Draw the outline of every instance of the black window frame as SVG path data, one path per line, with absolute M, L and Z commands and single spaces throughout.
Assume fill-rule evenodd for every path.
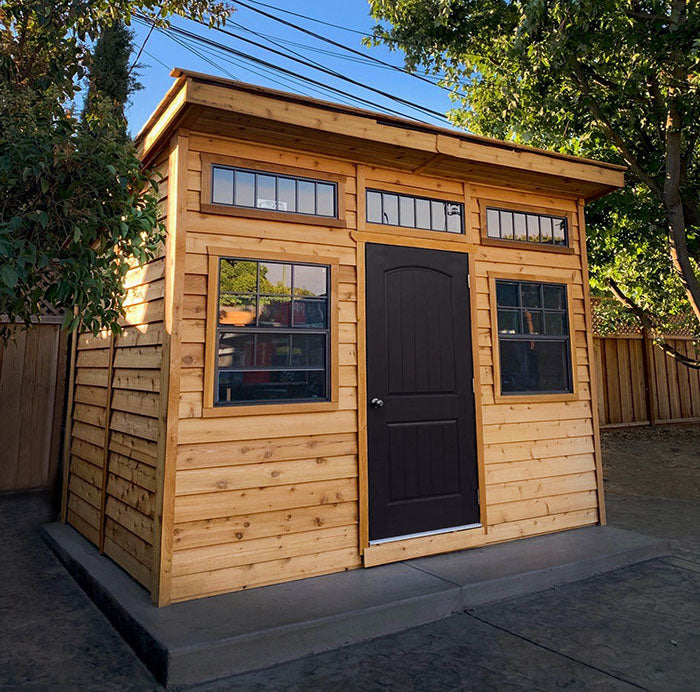
M 214 353 L 213 404 L 214 408 L 232 408 L 244 406 L 254 406 L 288 404 L 326 403 L 332 401 L 331 362 L 331 350 L 333 346 L 331 323 L 332 318 L 331 311 L 332 266 L 328 264 L 278 259 L 267 259 L 222 255 L 217 257 L 216 303 L 217 307 L 216 313 Z M 322 367 L 315 367 L 302 365 L 296 366 L 291 365 L 291 346 L 289 350 L 289 363 L 282 366 L 245 366 L 219 367 L 220 335 L 231 334 L 241 334 L 288 335 L 290 346 L 294 335 L 325 335 L 325 361 Z M 236 401 L 219 401 L 220 372 L 265 372 L 267 371 L 296 372 L 306 372 L 311 371 L 324 373 L 324 397 L 312 398 L 247 399 Z M 256 289 L 254 295 L 256 303 L 256 326 L 235 326 L 221 323 L 221 269 L 223 261 L 236 262 L 253 262 L 257 263 L 256 274 Z M 279 297 L 283 295 L 260 293 L 260 264 L 270 264 L 289 265 L 293 268 L 290 283 L 290 325 L 278 327 L 258 327 L 259 316 L 259 301 L 261 297 Z M 312 298 L 301 298 L 325 303 L 326 324 L 324 328 L 298 326 L 294 326 L 294 266 L 322 268 L 326 270 L 326 297 Z M 251 292 L 229 294 L 244 296 L 253 295 Z M 253 350 L 257 353 L 257 339 Z
M 569 296 L 569 284 L 552 281 L 533 281 L 514 278 L 497 278 L 493 284 L 495 292 L 494 301 L 496 308 L 496 313 L 493 317 L 496 324 L 496 332 L 498 336 L 498 350 L 500 382 L 498 384 L 500 395 L 504 397 L 517 396 L 544 396 L 551 395 L 558 396 L 574 394 L 574 382 L 573 363 L 571 347 L 571 330 Z M 534 341 L 554 343 L 560 343 L 564 344 L 565 366 L 565 375 L 567 382 L 567 388 L 560 390 L 531 390 L 503 391 L 502 345 L 504 341 L 513 342 L 530 342 Z M 542 322 L 543 332 L 546 321 L 546 314 L 562 315 L 565 334 L 554 335 L 525 333 L 522 327 L 519 333 L 500 332 L 499 310 L 505 310 L 517 312 L 519 316 L 519 324 L 523 324 L 525 312 L 534 310 L 542 314 Z M 517 285 L 518 306 L 500 305 L 498 297 L 498 287 L 503 284 Z M 544 289 L 547 285 L 563 289 L 563 308 L 546 308 L 544 301 Z M 530 307 L 522 305 L 522 285 L 538 286 L 540 307 Z
M 375 188 L 366 188 L 365 193 L 365 219 L 367 223 L 431 232 L 444 233 L 450 236 L 465 236 L 465 212 L 464 203 L 455 201 L 409 194 L 387 190 L 383 190 Z M 386 196 L 397 197 L 397 213 L 398 223 L 390 223 L 383 220 L 385 215 L 384 209 Z M 369 218 L 369 210 L 368 197 L 371 193 L 381 195 L 381 222 L 374 221 Z M 421 227 L 417 225 L 417 201 L 424 201 L 429 202 L 430 228 Z M 413 225 L 401 224 L 401 198 L 413 199 Z M 444 205 L 445 227 L 441 229 L 433 227 L 433 203 Z M 453 206 L 459 208 L 459 231 L 448 231 L 448 206 Z
M 211 166 L 210 177 L 211 182 L 209 203 L 218 207 L 261 211 L 266 212 L 287 214 L 316 219 L 339 219 L 339 183 L 333 180 L 281 173 L 214 162 Z M 235 182 L 236 172 L 253 175 L 254 179 L 253 199 L 254 205 L 235 204 Z M 215 201 L 215 172 L 217 168 L 233 172 L 232 197 L 232 203 L 221 202 Z M 271 208 L 257 205 L 258 176 L 273 177 L 275 180 L 275 208 Z M 279 198 L 279 179 L 291 180 L 295 182 L 295 211 L 277 209 Z M 314 184 L 314 213 L 297 211 L 299 204 L 299 182 L 306 182 Z M 333 190 L 333 211 L 332 215 L 318 213 L 318 185 L 330 186 Z
M 570 248 L 570 242 L 569 217 L 564 214 L 557 214 L 545 213 L 487 205 L 485 209 L 484 222 L 486 226 L 485 231 L 485 237 L 492 241 L 498 241 L 511 242 L 525 245 L 542 246 L 550 248 Z M 525 241 L 514 238 L 504 238 L 502 216 L 505 213 L 514 215 L 512 229 L 515 229 L 515 216 L 519 215 L 525 217 L 525 226 L 527 230 L 527 217 L 538 217 L 539 240 L 531 240 L 527 231 L 528 237 Z M 555 242 L 553 231 L 551 241 L 542 241 L 542 219 L 549 219 L 553 222 L 562 221 L 564 232 L 564 242 Z M 489 231 L 489 212 L 498 212 L 498 235 L 491 235 Z

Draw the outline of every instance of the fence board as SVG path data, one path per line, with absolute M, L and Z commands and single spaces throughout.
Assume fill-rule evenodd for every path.
M 597 403 L 602 427 L 699 420 L 700 416 L 700 371 L 690 369 L 668 356 L 659 348 L 653 345 L 646 335 L 632 334 L 607 337 L 594 337 L 594 369 L 599 382 Z M 680 352 L 690 356 L 695 356 L 692 339 L 688 338 L 668 338 L 667 342 Z M 645 377 L 644 352 L 647 348 L 649 355 L 648 382 Z M 647 403 L 647 388 L 650 393 L 651 412 Z
M 60 441 L 60 430 L 63 418 L 67 340 L 59 324 L 40 323 L 27 330 L 18 328 L 15 339 L 5 346 L 0 346 L 0 417 L 3 421 L 0 431 L 0 447 L 3 457 L 0 466 L 0 492 L 12 492 L 51 487 L 56 480 Z

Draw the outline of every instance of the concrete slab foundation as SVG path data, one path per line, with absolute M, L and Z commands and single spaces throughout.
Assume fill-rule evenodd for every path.
M 153 605 L 147 592 L 74 530 L 63 524 L 45 525 L 43 536 L 60 560 L 162 684 L 170 686 L 189 685 L 249 671 L 424 624 L 476 606 L 531 593 L 669 554 L 666 541 L 607 526 L 590 527 L 482 548 L 302 580 L 182 603 L 159 609 Z

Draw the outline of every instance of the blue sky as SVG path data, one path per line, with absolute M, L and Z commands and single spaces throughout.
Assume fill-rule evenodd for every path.
M 309 59 L 355 80 L 442 113 L 446 112 L 451 106 L 447 92 L 438 87 L 397 71 L 365 63 L 362 59 L 239 5 L 226 29 L 243 37 L 269 45 L 265 38 L 281 43 L 283 47 L 271 46 L 279 50 L 294 50 Z M 211 53 L 211 47 L 192 44 L 200 56 L 157 30 L 152 32 L 139 62 L 143 65 L 139 78 L 145 88 L 136 93 L 127 112 L 131 131 L 135 134 L 147 119 L 171 84 L 170 69 L 175 66 L 198 71 L 335 101 L 341 100 L 340 96 L 322 92 L 294 82 L 287 75 L 263 73 L 262 68 L 221 53 Z M 368 0 L 344 0 L 340 2 L 324 0 L 262 0 L 255 2 L 245 0 L 255 7 L 345 45 L 395 65 L 403 66 L 403 56 L 384 47 L 366 48 L 361 43 L 362 35 L 323 25 L 276 11 L 263 3 L 360 31 L 369 32 L 375 21 L 370 18 Z M 419 113 L 409 107 L 276 55 L 232 37 L 181 18 L 175 18 L 172 24 L 290 70 L 313 78 L 325 85 L 335 87 L 406 115 L 434 123 L 440 121 Z M 135 46 L 140 48 L 149 29 L 135 22 Z M 264 39 L 245 30 L 258 32 Z M 236 60 L 236 64 L 228 63 L 228 59 Z

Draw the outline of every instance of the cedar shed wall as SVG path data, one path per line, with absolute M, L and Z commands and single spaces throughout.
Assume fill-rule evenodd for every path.
M 160 257 L 143 266 L 129 270 L 125 282 L 127 290 L 125 317 L 122 321 L 123 331 L 117 338 L 107 334 L 80 334 L 72 354 L 73 363 L 69 385 L 69 414 L 64 451 L 64 481 L 63 516 L 66 521 L 142 584 L 150 589 L 153 565 L 154 525 L 157 490 L 158 441 L 164 313 L 164 258 Z M 167 162 L 159 161 L 155 166 L 163 176 L 160 192 L 163 203 L 167 195 Z
M 358 345 L 358 319 L 362 330 L 362 274 L 364 246 L 355 231 L 364 231 L 364 186 L 405 185 L 406 192 L 439 198 L 442 192 L 465 200 L 467 240 L 479 246 L 471 253 L 473 338 L 478 345 L 477 423 L 479 434 L 482 529 L 368 547 L 363 556 L 367 565 L 597 523 L 599 519 L 595 450 L 584 288 L 585 257 L 581 256 L 580 226 L 582 207 L 576 200 L 391 171 L 192 131 L 179 139 L 186 144 L 186 208 L 180 209 L 185 248 L 179 354 L 179 419 L 176 431 L 168 431 L 174 445 L 171 481 L 173 511 L 172 550 L 160 602 L 165 603 L 360 567 L 363 559 L 362 444 L 363 410 L 358 411 L 358 383 L 362 394 L 362 337 Z M 269 254 L 290 253 L 318 258 L 319 262 L 338 261 L 337 309 L 338 337 L 336 372 L 339 384 L 338 410 L 203 417 L 208 270 L 208 249 L 214 246 L 265 260 Z M 535 397 L 520 403 L 499 400 L 494 388 L 493 321 L 489 277 L 494 274 L 567 283 L 570 289 L 575 351 L 575 393 L 564 402 Z M 202 155 L 224 155 L 344 176 L 346 228 L 201 213 Z M 482 245 L 479 199 L 496 200 L 504 207 L 515 203 L 569 215 L 572 254 Z M 149 517 L 122 496 L 112 498 L 112 505 Z M 89 500 L 76 492 L 73 502 L 93 506 Z M 99 457 L 99 439 L 89 447 L 95 460 Z M 76 474 L 75 486 L 91 482 Z M 138 439 L 147 445 L 153 442 L 149 433 Z M 145 554 L 148 547 L 142 535 L 137 537 Z M 153 455 L 142 465 L 151 470 Z

